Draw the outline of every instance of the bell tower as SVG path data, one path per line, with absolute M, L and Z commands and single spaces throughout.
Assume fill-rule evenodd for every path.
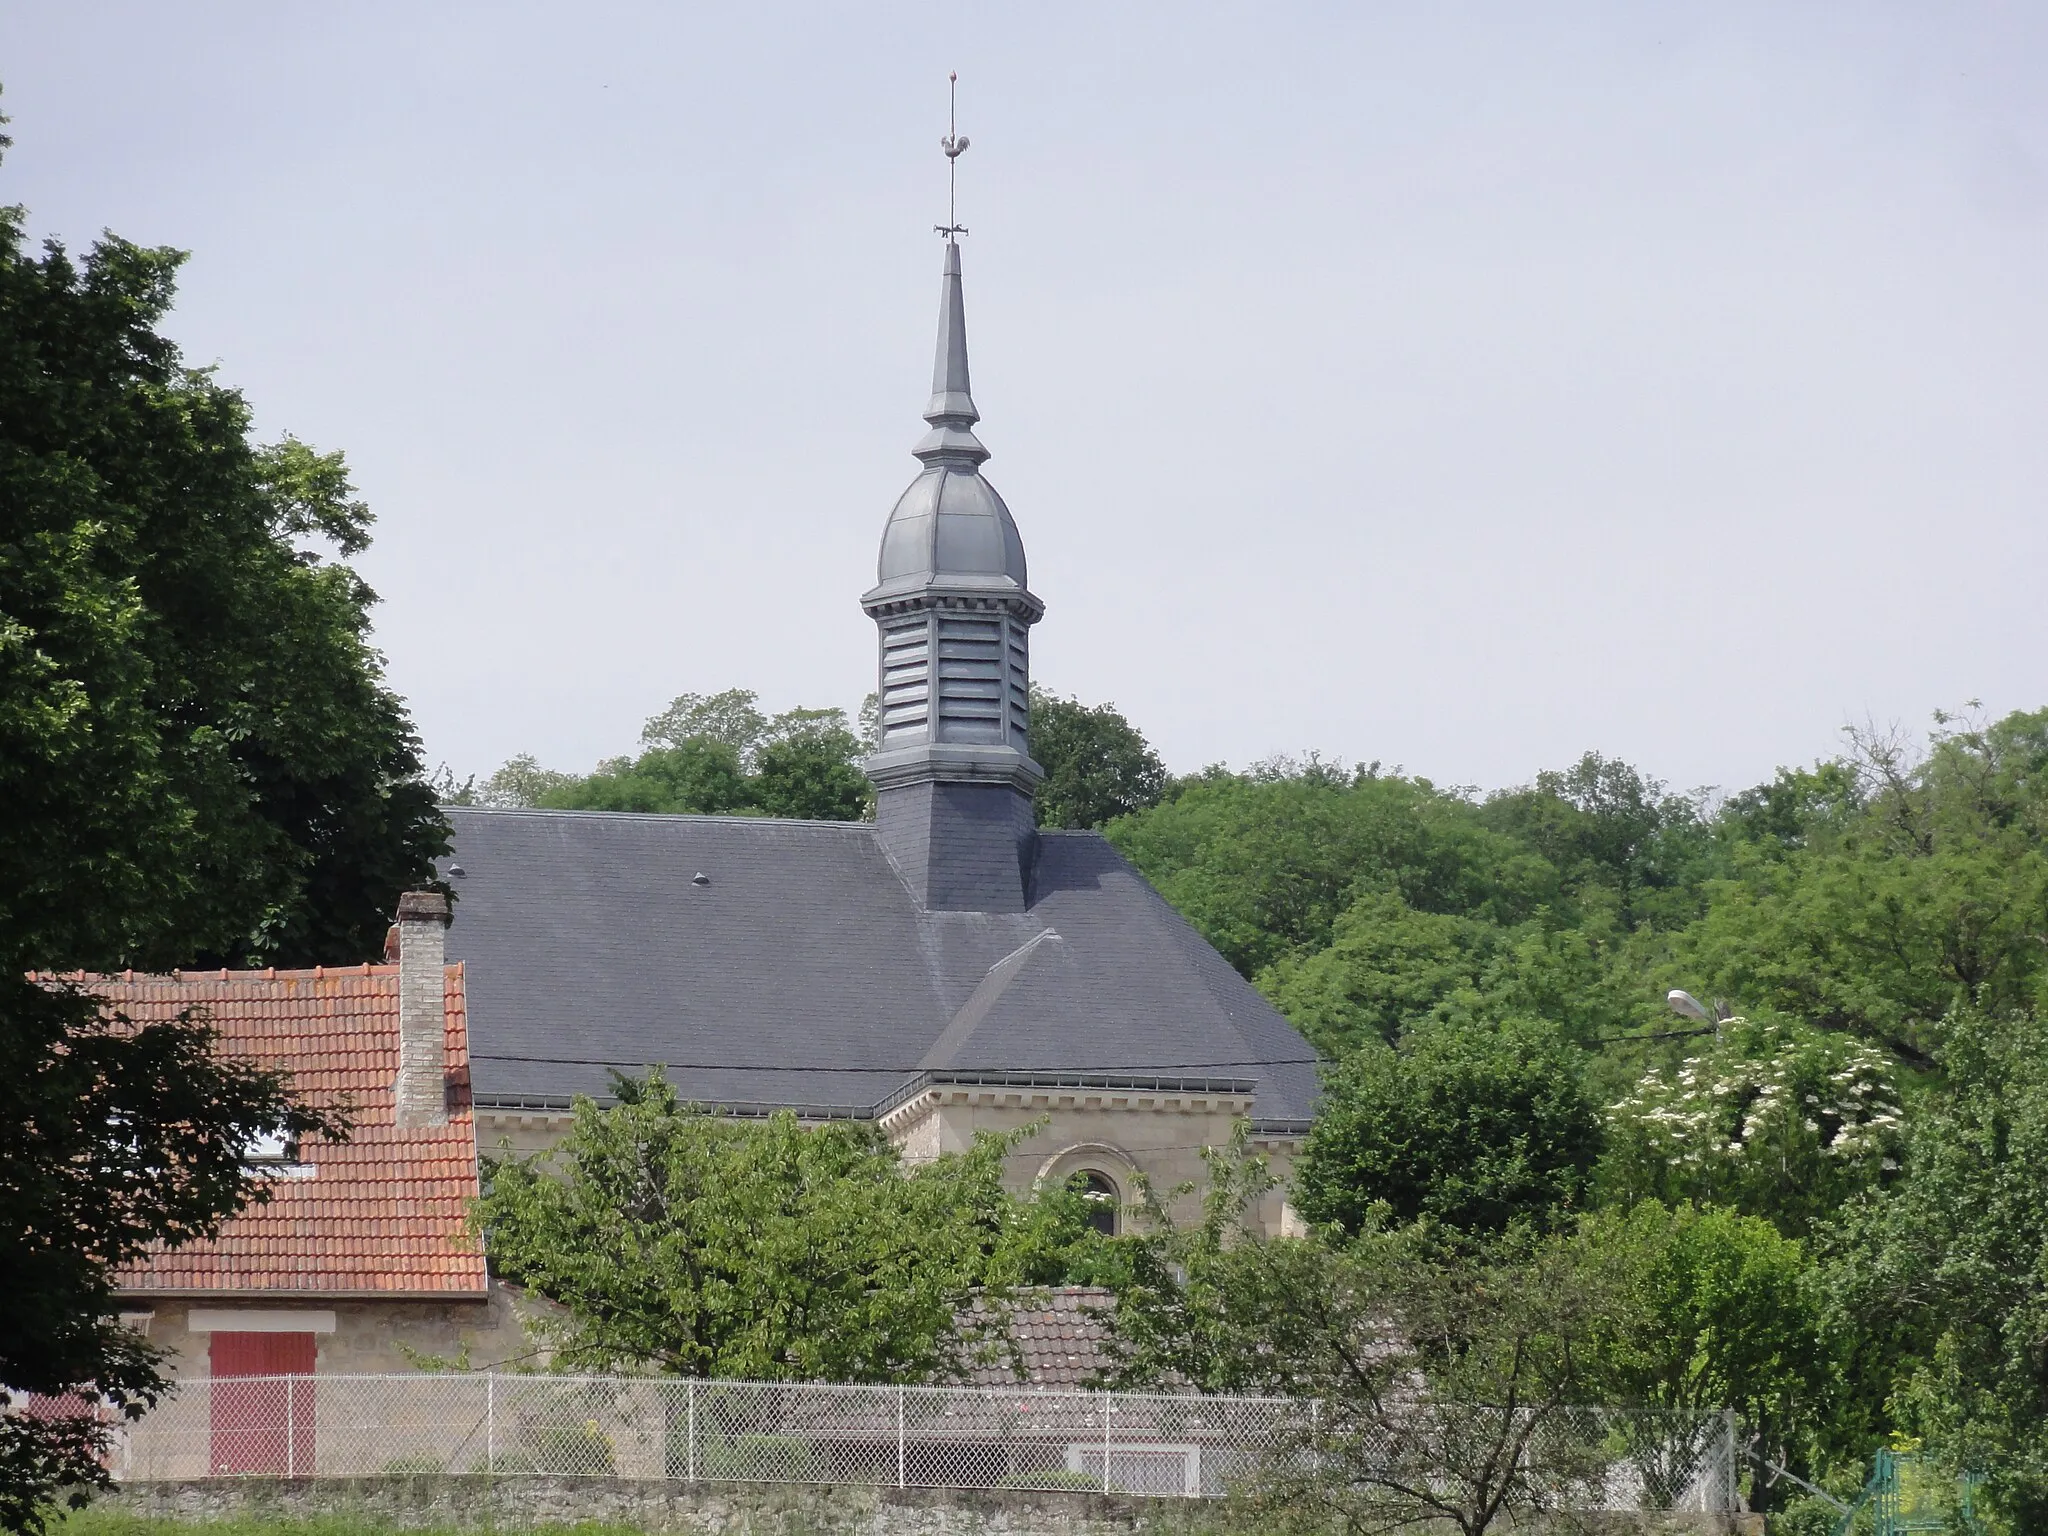
M 926 910 L 1021 911 L 1027 905 L 1035 836 L 1032 794 L 1043 773 L 1029 755 L 1028 631 L 1045 609 L 1028 587 L 1025 553 L 1011 513 L 980 468 L 990 455 L 972 430 L 980 419 L 971 394 L 957 221 L 938 227 L 946 239 L 933 389 L 923 417 L 930 429 L 912 451 L 923 467 L 892 510 L 882 536 L 876 584 L 861 600 L 878 629 L 879 746 L 864 768 L 877 788 L 877 826 L 890 856 Z M 942 142 L 952 168 L 968 140 L 951 132 Z

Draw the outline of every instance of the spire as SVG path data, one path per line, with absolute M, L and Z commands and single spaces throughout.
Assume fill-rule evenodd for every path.
M 914 456 L 927 464 L 971 469 L 991 457 L 971 429 L 980 418 L 971 395 L 959 245 L 950 236 L 946 245 L 932 395 L 922 416 L 933 428 L 913 450 Z
M 1016 912 L 1028 909 L 1036 839 L 1032 794 L 1044 771 L 1029 757 L 1029 631 L 1045 608 L 1028 587 L 1024 547 L 1007 506 L 979 469 L 989 455 L 972 430 L 980 417 L 971 395 L 956 202 L 949 197 L 948 223 L 936 227 L 946 240 L 932 394 L 923 415 L 931 430 L 913 451 L 922 469 L 897 501 L 883 532 L 875 584 L 861 602 L 878 627 L 879 742 L 864 767 L 875 788 L 878 840 L 919 906 L 926 911 Z M 952 172 L 968 142 L 951 119 L 942 143 Z

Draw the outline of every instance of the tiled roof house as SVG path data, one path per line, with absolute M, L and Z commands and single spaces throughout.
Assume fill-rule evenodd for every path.
M 293 971 L 220 971 L 78 977 L 114 1011 L 139 1024 L 201 1013 L 218 1032 L 222 1052 L 287 1072 L 295 1091 L 317 1107 L 345 1106 L 353 1127 L 346 1140 L 251 1147 L 249 1161 L 267 1179 L 271 1198 L 229 1219 L 215 1238 L 148 1255 L 118 1275 L 124 1317 L 166 1350 L 178 1376 L 269 1376 L 407 1371 L 423 1356 L 470 1355 L 478 1364 L 522 1353 L 525 1336 L 505 1297 L 491 1291 L 480 1246 L 468 1228 L 469 1204 L 478 1194 L 478 1161 L 469 1101 L 465 967 L 444 962 L 445 898 L 422 893 L 402 899 L 392 963 Z

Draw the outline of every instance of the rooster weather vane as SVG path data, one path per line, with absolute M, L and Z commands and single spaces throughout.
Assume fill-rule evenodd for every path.
M 950 72 L 949 77 L 949 134 L 940 141 L 941 147 L 948 160 L 949 180 L 949 211 L 947 224 L 934 227 L 952 243 L 961 235 L 969 233 L 968 228 L 957 223 L 957 158 L 969 148 L 970 139 L 957 133 L 957 72 Z

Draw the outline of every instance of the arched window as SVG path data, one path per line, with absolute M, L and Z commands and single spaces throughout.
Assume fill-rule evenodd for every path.
M 1103 1235 L 1113 1237 L 1117 1232 L 1121 1198 L 1116 1184 L 1108 1175 L 1096 1170 L 1090 1169 L 1077 1172 L 1068 1180 L 1069 1186 L 1089 1202 L 1088 1224 Z

